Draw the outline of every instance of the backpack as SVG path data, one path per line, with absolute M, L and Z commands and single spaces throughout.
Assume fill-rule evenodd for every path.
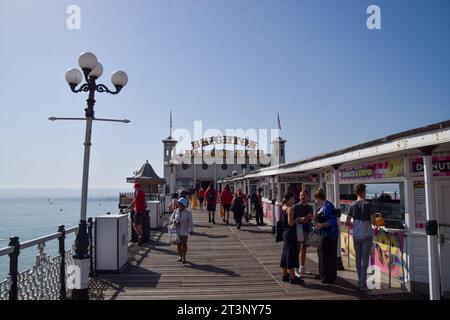
M 214 203 L 215 198 L 214 191 L 209 191 L 207 194 L 207 198 L 208 202 L 212 203 L 213 201 Z
M 230 209 L 233 213 L 245 211 L 243 210 L 245 209 L 243 201 L 241 197 L 236 197 L 233 201 L 231 206 Z

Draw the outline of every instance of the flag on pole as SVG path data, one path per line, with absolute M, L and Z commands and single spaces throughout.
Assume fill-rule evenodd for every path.
M 277 112 L 278 125 L 278 129 L 281 130 L 281 123 L 279 113 Z
M 170 137 L 172 133 L 172 110 L 170 110 Z

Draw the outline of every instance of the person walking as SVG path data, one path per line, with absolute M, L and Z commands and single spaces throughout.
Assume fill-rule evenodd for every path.
M 245 213 L 245 199 L 244 195 L 241 190 L 242 189 L 238 189 L 236 194 L 232 200 L 231 209 L 233 211 L 235 223 L 236 223 L 236 229 L 240 229 L 242 225 L 242 219 Z
M 257 191 L 255 206 L 256 218 L 256 222 L 258 226 L 262 226 L 266 224 L 264 222 L 263 220 L 264 214 L 263 210 L 262 197 L 262 193 L 263 189 L 261 188 L 260 187 Z
M 189 202 L 190 204 L 189 198 L 191 194 L 191 191 L 186 189 L 181 189 L 181 191 L 179 193 L 180 198 L 185 198 L 187 201 L 187 208 L 189 208 Z
M 350 205 L 348 216 L 347 214 L 346 226 L 353 229 L 353 240 L 355 252 L 355 260 L 359 283 L 360 290 L 365 291 L 369 290 L 367 286 L 367 271 L 373 243 L 373 232 L 372 225 L 376 225 L 375 220 L 375 211 L 372 203 L 366 200 L 366 185 L 362 184 L 356 184 L 355 189 L 357 196 L 357 200 Z
M 186 256 L 188 248 L 187 244 L 189 235 L 193 235 L 194 230 L 193 223 L 192 213 L 188 210 L 188 202 L 186 198 L 181 198 L 177 200 L 178 204 L 178 207 L 172 214 L 169 220 L 169 224 L 175 224 L 176 228 L 177 234 L 180 240 L 177 245 L 177 249 L 179 254 L 178 262 L 186 263 Z
M 205 196 L 207 208 L 208 212 L 209 222 L 215 224 L 215 213 L 217 204 L 217 200 L 218 196 L 217 192 L 214 188 L 212 184 L 210 184 L 207 189 L 205 193 Z
M 200 206 L 200 210 L 203 210 L 203 205 L 205 197 L 205 189 L 201 186 L 197 193 L 197 195 L 199 202 Z
M 190 196 L 192 205 L 191 203 L 191 209 L 195 209 L 194 210 L 198 208 L 198 203 L 197 190 L 193 188 L 192 190 L 192 194 Z
M 241 190 L 241 196 L 244 203 L 245 208 L 244 212 L 244 216 L 247 223 L 250 221 L 250 215 L 249 211 L 251 209 L 246 207 L 248 207 L 248 199 L 249 199 L 248 195 L 242 192 L 242 188 Z
M 144 217 L 146 209 L 146 204 L 145 195 L 141 187 L 140 183 L 135 183 L 134 186 L 135 192 L 134 199 L 130 205 L 125 210 L 128 211 L 134 207 L 133 226 L 134 230 L 138 235 L 138 246 L 141 246 L 143 243 L 143 228 L 142 226 L 144 222 Z
M 339 234 L 339 230 L 337 224 L 337 219 L 335 213 L 335 208 L 333 204 L 327 200 L 323 189 L 319 188 L 315 193 L 315 199 L 318 210 L 316 214 L 316 223 L 314 227 L 319 231 L 322 238 L 322 242 L 318 249 L 319 269 L 320 278 L 324 284 L 334 284 L 337 276 L 337 266 L 336 262 L 337 256 L 337 245 Z
M 229 216 L 230 212 L 231 204 L 233 200 L 233 196 L 230 190 L 229 185 L 226 185 L 221 193 L 220 197 L 221 201 L 220 201 L 223 211 L 224 215 L 223 220 L 224 223 L 229 224 Z
M 294 211 L 293 206 L 295 203 L 295 197 L 292 192 L 288 192 L 283 196 L 282 205 L 280 216 L 283 242 L 283 249 L 280 262 L 280 266 L 282 269 L 283 275 L 282 280 L 285 282 L 289 282 L 292 284 L 302 284 L 305 282 L 296 276 L 295 269 L 299 267 L 299 248 L 297 236 L 297 224 L 300 220 L 294 218 Z
M 313 211 L 313 207 L 308 204 L 309 199 L 309 195 L 306 190 L 302 190 L 299 195 L 300 202 L 294 206 L 294 216 L 300 218 L 300 225 L 297 227 L 302 229 L 303 236 L 304 240 L 299 243 L 300 259 L 300 266 L 296 273 L 298 277 L 307 274 L 311 274 L 311 272 L 307 270 L 305 266 L 307 246 L 306 244 L 306 240 L 310 231 L 312 226 L 311 223 L 314 217 Z

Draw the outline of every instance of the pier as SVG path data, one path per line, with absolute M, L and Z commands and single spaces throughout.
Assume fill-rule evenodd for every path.
M 256 226 L 253 219 L 239 230 L 232 226 L 224 225 L 217 215 L 215 224 L 208 223 L 207 211 L 193 210 L 194 226 L 194 235 L 189 237 L 188 246 L 187 263 L 183 264 L 176 261 L 178 257 L 176 246 L 167 244 L 164 223 L 160 231 L 152 230 L 151 241 L 140 248 L 133 246 L 131 265 L 123 274 L 110 274 L 98 275 L 90 280 L 90 298 L 96 300 L 122 300 L 213 299 L 297 299 L 301 300 L 318 299 L 348 300 L 352 299 L 411 299 L 419 297 L 409 293 L 383 285 L 382 289 L 364 293 L 357 289 L 356 281 L 350 279 L 352 274 L 356 277 L 356 272 L 352 271 L 339 272 L 339 276 L 335 285 L 325 285 L 313 278 L 318 270 L 315 248 L 310 248 L 307 257 L 307 267 L 314 274 L 305 276 L 305 285 L 292 285 L 281 281 L 281 271 L 279 263 L 283 243 L 276 243 L 271 226 Z M 164 215 L 166 222 L 168 217 Z

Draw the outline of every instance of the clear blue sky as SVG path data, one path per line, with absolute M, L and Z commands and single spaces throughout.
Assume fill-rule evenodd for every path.
M 194 120 L 203 120 L 205 128 L 276 128 L 276 112 L 280 112 L 283 128 L 282 137 L 288 140 L 286 157 L 291 161 L 450 118 L 450 0 L 410 1 L 353 0 L 331 1 L 220 0 L 42 1 L 0 1 L 0 181 L 0 187 L 80 187 L 81 179 L 84 123 L 54 123 L 47 120 L 49 116 L 83 116 L 86 95 L 71 93 L 64 79 L 66 69 L 77 65 L 77 55 L 86 50 L 94 52 L 103 64 L 105 70 L 102 82 L 110 85 L 110 74 L 117 69 L 126 70 L 130 82 L 118 96 L 97 94 L 96 117 L 129 118 L 132 124 L 94 123 L 90 183 L 91 187 L 126 186 L 125 180 L 148 159 L 158 173 L 162 173 L 162 139 L 168 135 L 169 108 L 174 110 L 174 126 L 192 130 Z M 372 3 L 381 7 L 382 30 L 367 30 L 367 8 Z M 66 8 L 73 3 L 81 7 L 81 30 L 68 30 Z

